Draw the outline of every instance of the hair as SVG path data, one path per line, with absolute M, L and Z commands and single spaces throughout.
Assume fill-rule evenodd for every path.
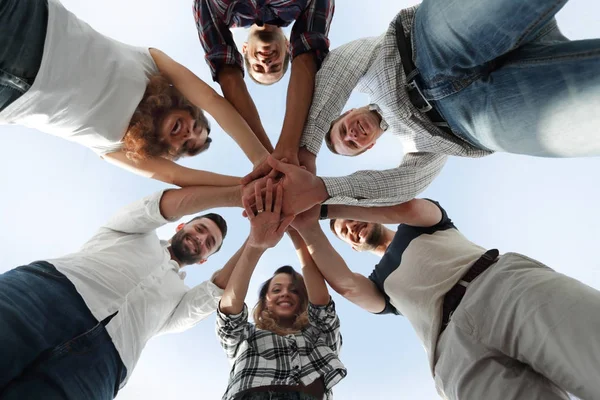
M 183 110 L 189 112 L 193 119 L 210 133 L 210 125 L 201 109 L 192 104 L 173 86 L 160 74 L 156 74 L 149 77 L 149 81 L 142 99 L 134 112 L 123 140 L 123 147 L 127 157 L 133 161 L 140 161 L 154 157 L 164 157 L 170 159 L 176 159 L 179 155 L 174 151 L 166 138 L 161 137 L 159 130 L 160 123 L 169 112 L 175 110 Z M 209 147 L 210 139 L 207 139 L 206 145 L 197 153 L 204 151 Z
M 244 53 L 243 56 L 245 67 L 249 77 L 254 82 L 260 85 L 267 86 L 277 83 L 286 73 L 288 69 L 290 60 L 290 55 L 289 51 L 286 51 L 284 59 L 282 65 L 282 73 L 281 77 L 277 80 L 273 82 L 269 83 L 263 83 L 255 79 L 251 73 L 251 66 L 249 60 Z
M 330 219 L 329 226 L 330 224 L 330 229 L 335 236 L 338 237 L 338 236 L 335 230 L 335 223 L 337 219 L 333 218 L 335 219 Z
M 294 332 L 302 331 L 309 324 L 308 315 L 308 293 L 302 275 L 295 271 L 293 267 L 285 265 L 279 268 L 274 272 L 273 276 L 263 283 L 259 291 L 259 299 L 253 310 L 253 316 L 256 326 L 260 329 L 270 331 L 280 335 L 285 335 Z M 284 273 L 292 276 L 292 281 L 299 293 L 300 303 L 300 312 L 297 316 L 292 328 L 283 328 L 279 326 L 275 317 L 273 317 L 266 307 L 266 296 L 272 279 L 277 275 Z
M 218 227 L 222 234 L 222 242 L 213 254 L 219 251 L 221 248 L 226 236 L 228 227 L 226 221 L 223 217 L 218 214 L 214 213 L 208 213 L 195 217 L 187 222 L 185 223 L 187 224 L 191 223 L 197 220 L 205 218 L 209 219 L 215 223 Z

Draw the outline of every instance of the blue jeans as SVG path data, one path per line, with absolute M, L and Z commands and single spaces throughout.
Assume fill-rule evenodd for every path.
M 416 13 L 413 35 L 414 61 L 420 73 L 417 82 L 422 88 L 425 96 L 443 116 L 457 136 L 482 149 L 549 157 L 563 157 L 600 155 L 600 39 L 569 41 L 558 30 L 554 16 L 567 0 L 424 0 Z
M 113 399 L 117 392 L 119 385 L 126 376 L 126 370 L 105 328 L 106 321 L 98 322 L 91 313 L 71 282 L 48 262 L 38 262 L 19 267 L 0 275 L 0 367 L 0 400 L 42 399 L 70 399 L 74 400 Z
M 48 7 L 47 0 L 0 0 L 0 112 L 25 93 L 29 89 L 38 73 L 42 58 L 48 20 Z

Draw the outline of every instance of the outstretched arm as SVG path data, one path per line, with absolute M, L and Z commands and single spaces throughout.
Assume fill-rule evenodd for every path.
M 147 177 L 178 186 L 182 187 L 193 186 L 234 186 L 240 184 L 240 178 L 216 173 L 188 168 L 180 165 L 173 161 L 161 157 L 157 157 L 137 162 L 130 160 L 123 151 L 117 151 L 103 156 L 103 158 L 112 164 L 142 176 Z
M 315 222 L 306 226 L 298 228 L 300 234 L 305 242 L 310 255 L 329 284 L 335 291 L 353 303 L 370 312 L 378 313 L 385 309 L 386 304 L 384 296 L 372 281 L 360 274 L 352 272 L 347 266 L 343 259 L 334 249 L 323 232 L 318 222 Z
M 298 232 L 294 230 L 290 230 L 289 235 L 296 249 L 302 268 L 302 272 L 306 286 L 310 303 L 319 306 L 328 304 L 330 300 L 329 292 L 323 276 L 317 267 L 308 250 L 304 241 Z
M 442 213 L 439 207 L 430 201 L 425 199 L 414 199 L 409 201 L 395 206 L 380 207 L 364 207 L 341 205 L 332 205 L 328 206 L 328 219 L 350 219 L 359 221 L 372 222 L 384 224 L 398 224 L 402 223 L 407 225 L 419 227 L 430 227 L 439 223 L 442 217 Z
M 161 198 L 159 206 L 161 215 L 167 220 L 174 221 L 186 215 L 194 214 L 207 209 L 218 207 L 241 207 L 241 186 L 224 187 L 202 186 L 191 186 L 183 188 L 165 191 Z
M 176 62 L 160 50 L 150 49 L 151 54 L 160 72 L 193 104 L 209 113 L 225 131 L 234 139 L 255 166 L 264 160 L 268 154 L 266 150 L 245 121 L 231 104 L 187 68 Z

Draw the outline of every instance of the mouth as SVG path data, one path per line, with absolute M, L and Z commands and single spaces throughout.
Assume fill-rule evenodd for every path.
M 187 241 L 188 245 L 193 252 L 195 252 L 195 254 L 199 254 L 200 252 L 200 247 L 199 243 L 196 239 L 191 236 L 188 235 L 186 238 L 186 243 Z
M 363 125 L 359 120 L 357 123 L 357 125 L 358 125 L 361 132 L 365 135 L 367 135 L 367 132 Z
M 292 308 L 293 306 L 293 304 L 291 302 L 287 301 L 282 301 L 277 303 L 278 306 L 284 308 Z

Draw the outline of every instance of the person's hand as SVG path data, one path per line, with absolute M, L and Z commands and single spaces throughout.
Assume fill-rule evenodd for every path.
M 267 161 L 272 168 L 279 173 L 283 174 L 283 178 L 277 183 L 277 186 L 282 186 L 284 194 L 282 209 L 283 215 L 288 216 L 296 215 L 326 200 L 329 196 L 322 180 L 308 171 L 304 168 L 282 162 L 270 156 Z M 245 198 L 248 199 L 250 206 L 254 206 L 254 198 Z
M 268 158 L 259 164 L 254 166 L 254 170 L 242 178 L 242 184 L 246 185 L 261 178 L 266 177 L 275 178 L 278 172 L 274 170 L 268 162 Z M 276 148 L 270 156 L 276 159 L 295 165 L 299 165 L 298 154 L 298 149 L 280 149 Z
M 306 229 L 319 225 L 320 205 L 316 205 L 308 210 L 301 213 L 296 216 L 293 221 L 291 226 L 299 232 L 301 232 Z
M 281 220 L 281 215 L 283 195 L 283 188 L 278 185 L 275 195 L 275 199 L 273 199 L 273 183 L 271 179 L 267 179 L 266 188 L 263 201 L 263 195 L 259 186 L 255 186 L 255 202 L 256 212 L 253 210 L 248 198 L 242 198 L 243 205 L 251 225 L 251 229 L 247 244 L 249 246 L 263 250 L 275 246 L 281 239 L 294 217 L 290 216 Z

